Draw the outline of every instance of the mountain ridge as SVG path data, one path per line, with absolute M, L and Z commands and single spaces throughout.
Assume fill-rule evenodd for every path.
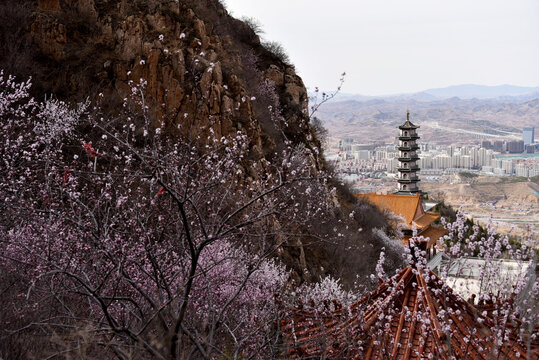
M 393 142 L 396 134 L 396 127 L 404 121 L 407 109 L 409 109 L 413 123 L 421 126 L 421 137 L 424 142 L 446 143 L 450 144 L 455 142 L 455 137 L 441 130 L 440 124 L 451 129 L 459 134 L 458 141 L 477 144 L 477 136 L 492 140 L 503 139 L 520 140 L 523 127 L 537 127 L 537 120 L 539 116 L 539 98 L 526 101 L 515 101 L 488 99 L 462 99 L 455 97 L 448 99 L 425 102 L 412 99 L 400 99 L 391 101 L 387 99 L 373 99 L 366 101 L 351 100 L 331 102 L 320 109 L 317 115 L 332 136 L 341 137 L 350 137 L 363 142 L 380 141 Z
M 380 95 L 368 95 L 349 93 L 338 93 L 332 100 L 336 102 L 342 101 L 353 100 L 362 102 L 377 99 L 383 99 L 387 101 L 416 100 L 425 102 L 449 99 L 455 97 L 464 100 L 475 99 L 488 100 L 524 101 L 528 100 L 539 99 L 539 87 L 528 87 L 505 84 L 492 86 L 473 84 L 461 84 L 438 88 L 431 88 L 417 92 Z

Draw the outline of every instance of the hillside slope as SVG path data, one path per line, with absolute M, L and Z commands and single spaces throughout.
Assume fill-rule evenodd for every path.
M 476 99 L 464 100 L 457 98 L 452 98 L 446 100 L 424 101 L 409 100 L 391 101 L 376 99 L 365 101 L 348 101 L 334 102 L 321 109 L 318 115 L 332 135 L 340 137 L 351 137 L 367 142 L 374 140 L 392 142 L 395 135 L 395 127 L 402 123 L 403 114 L 409 109 L 412 116 L 421 127 L 421 137 L 423 142 L 433 142 L 449 144 L 453 143 L 453 136 L 458 136 L 459 140 L 476 144 L 478 134 L 484 136 L 492 141 L 504 138 L 516 140 L 521 138 L 522 127 L 534 126 L 539 115 L 539 100 L 517 102 L 497 100 L 480 100 Z
M 298 141 L 304 141 L 310 131 L 306 115 L 307 96 L 302 80 L 295 74 L 294 69 L 263 48 L 258 38 L 247 25 L 230 17 L 218 1 L 197 2 L 153 1 L 75 1 L 42 0 L 34 10 L 28 2 L 29 11 L 19 10 L 24 6 L 15 1 L 6 1 L 4 15 L 5 54 L 0 65 L 10 73 L 34 77 L 35 94 L 50 94 L 73 101 L 103 94 L 113 110 L 130 92 L 129 81 L 139 82 L 141 78 L 148 82 L 146 88 L 153 109 L 173 122 L 189 120 L 204 125 L 209 117 L 218 118 L 222 135 L 253 122 L 255 110 L 260 121 L 265 104 L 254 103 L 252 99 L 265 91 L 258 82 L 265 78 L 273 80 L 283 110 Z M 16 42 L 8 37 L 15 32 L 9 25 L 25 24 L 21 41 Z M 258 147 L 268 148 L 271 138 L 262 139 L 260 129 L 254 129 L 254 140 Z M 210 99 L 209 105 L 201 99 Z
M 289 145 L 307 148 L 315 172 L 325 170 L 320 142 L 309 121 L 307 92 L 301 79 L 296 73 L 293 66 L 282 61 L 280 57 L 262 46 L 259 38 L 247 24 L 231 17 L 219 1 L 165 1 L 41 0 L 37 2 L 9 0 L 2 5 L 1 14 L 2 55 L 0 67 L 20 78 L 33 77 L 33 95 L 40 99 L 50 95 L 72 102 L 85 100 L 98 101 L 111 113 L 117 112 L 125 98 L 130 95 L 132 84 L 144 83 L 147 104 L 156 122 L 165 122 L 164 127 L 172 131 L 179 125 L 203 129 L 211 124 L 217 138 L 241 131 L 248 132 L 250 157 L 257 159 L 264 158 L 276 167 L 282 161 L 280 153 Z M 333 245 L 321 244 L 308 234 L 290 244 L 279 257 L 296 272 L 298 281 L 313 280 L 328 274 L 354 280 L 356 274 L 371 273 L 382 243 L 371 234 L 372 227 L 387 228 L 384 215 L 368 204 L 361 204 L 363 214 L 356 214 L 358 227 L 365 229 L 362 234 L 355 233 L 350 240 L 365 246 L 365 262 L 353 254 Z M 334 214 L 335 230 L 347 227 L 337 218 L 358 206 L 344 188 L 335 195 L 341 200 L 341 209 Z

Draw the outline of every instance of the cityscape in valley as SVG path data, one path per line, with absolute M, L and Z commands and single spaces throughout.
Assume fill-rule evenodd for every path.
M 432 198 L 462 210 L 468 216 L 483 224 L 492 222 L 499 231 L 520 236 L 536 236 L 539 232 L 539 148 L 534 126 L 524 126 L 518 134 L 513 121 L 512 130 L 505 135 L 476 132 L 473 128 L 474 121 L 460 131 L 438 124 L 452 121 L 435 121 L 417 116 L 414 122 L 428 129 L 425 134 L 422 130 L 417 150 L 420 186 Z M 358 193 L 380 192 L 389 193 L 396 191 L 399 165 L 399 151 L 397 144 L 396 129 L 392 131 L 393 138 L 381 131 L 377 135 L 387 140 L 368 141 L 361 132 L 364 127 L 367 131 L 379 121 L 375 118 L 364 117 L 361 124 L 350 120 L 341 126 L 335 125 L 335 118 L 345 118 L 350 105 L 347 100 L 329 103 L 330 110 L 321 110 L 321 119 L 330 129 L 326 144 L 326 159 L 334 165 L 342 180 L 349 184 Z M 335 111 L 343 104 L 343 112 Z M 385 104 L 378 104 L 381 113 Z M 437 128 L 436 133 L 431 132 L 433 128 Z M 491 105 L 497 101 L 490 99 Z M 526 125 L 534 121 L 524 121 Z M 385 131 L 387 126 L 381 126 Z

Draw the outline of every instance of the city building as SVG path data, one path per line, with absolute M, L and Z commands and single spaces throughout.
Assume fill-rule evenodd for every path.
M 504 142 L 500 140 L 495 140 L 493 146 L 493 150 L 497 152 L 501 152 L 504 151 Z
M 525 150 L 524 149 L 525 142 L 521 140 L 519 141 L 511 141 L 506 143 L 507 145 L 507 151 L 510 153 L 521 153 Z
M 524 128 L 523 131 L 523 141 L 524 145 L 529 145 L 534 143 L 534 127 L 530 127 L 528 128 Z
M 506 174 L 512 174 L 514 171 L 514 164 L 512 160 L 503 160 L 502 162 L 503 166 L 503 170 L 504 169 Z
M 515 173 L 517 176 L 524 177 L 528 177 L 530 172 L 530 170 L 523 164 L 517 164 L 515 167 Z
M 481 148 L 488 149 L 492 149 L 493 147 L 492 143 L 488 140 L 483 140 L 481 144 Z

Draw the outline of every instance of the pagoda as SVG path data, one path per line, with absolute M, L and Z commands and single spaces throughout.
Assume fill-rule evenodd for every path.
M 419 157 L 417 153 L 419 147 L 416 142 L 420 138 L 415 130 L 420 127 L 410 122 L 410 114 L 408 110 L 406 121 L 399 127 L 399 162 L 398 191 L 392 194 L 382 193 L 368 193 L 364 194 L 360 193 L 354 195 L 359 199 L 366 200 L 381 209 L 390 211 L 400 218 L 399 222 L 394 226 L 400 229 L 403 235 L 400 240 L 407 246 L 415 231 L 417 236 L 421 236 L 429 239 L 427 249 L 429 258 L 436 254 L 436 244 L 441 237 L 446 234 L 447 230 L 435 226 L 434 222 L 440 218 L 440 214 L 432 212 L 426 211 L 421 197 L 426 194 L 420 190 L 416 184 L 420 181 L 417 175 L 419 168 L 417 164 Z
M 419 127 L 410 122 L 410 113 L 407 111 L 407 119 L 403 124 L 398 127 L 400 131 L 399 138 L 399 147 L 398 145 L 399 155 L 398 159 L 399 163 L 398 172 L 399 172 L 398 183 L 398 189 L 397 194 L 408 195 L 419 193 L 421 193 L 417 185 L 419 180 L 417 173 L 420 169 L 417 164 L 419 159 L 417 152 L 416 152 L 419 148 L 416 142 L 420 137 L 418 135 L 416 131 Z

